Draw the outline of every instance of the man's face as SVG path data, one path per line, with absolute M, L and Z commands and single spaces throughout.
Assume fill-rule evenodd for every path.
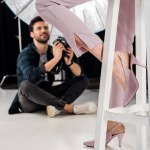
M 48 29 L 48 24 L 46 22 L 42 21 L 38 22 L 36 22 L 33 26 L 33 32 L 30 32 L 30 36 L 35 40 L 40 43 L 44 43 L 43 44 L 47 43 L 48 39 L 49 41 L 50 36 L 49 27 Z

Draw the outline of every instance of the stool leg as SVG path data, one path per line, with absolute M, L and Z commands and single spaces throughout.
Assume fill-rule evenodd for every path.
M 146 31 L 146 40 L 147 46 L 146 44 L 147 48 L 147 70 L 148 84 L 148 97 L 149 111 L 149 116 L 150 114 L 150 27 L 149 29 L 150 22 L 150 12 L 149 14 L 150 6 L 150 1 L 149 0 L 145 0 L 145 6 L 144 4 L 145 13 L 145 17 Z
M 136 57 L 144 64 L 146 64 L 146 43 L 145 26 L 144 9 L 144 0 L 137 0 L 135 1 L 136 19 L 135 17 L 136 33 Z M 144 107 L 144 106 L 145 103 L 146 105 L 146 69 L 142 69 L 137 67 L 136 70 L 136 76 L 139 83 L 139 89 L 136 95 L 136 104 Z M 147 149 L 146 134 L 146 127 L 144 126 L 137 125 L 137 144 L 137 150 L 145 150 Z M 144 112 L 144 108 L 143 109 L 142 111 Z
M 137 59 L 141 61 L 142 63 L 142 64 L 146 65 L 146 40 L 145 27 L 144 10 L 144 0 L 136 0 L 135 3 L 136 16 L 135 20 L 136 32 L 136 55 Z M 136 76 L 139 83 L 139 88 L 136 95 L 136 102 L 139 106 L 140 105 L 146 104 L 146 69 L 143 69 L 137 66 L 136 71 Z
M 150 105 L 150 26 L 149 28 L 150 24 L 150 12 L 149 14 L 150 6 L 150 1 L 149 0 L 145 0 L 145 6 L 144 4 L 145 8 L 144 6 L 145 10 L 145 15 L 146 29 L 146 38 L 147 46 L 146 44 L 147 48 L 147 70 L 148 84 L 148 101 L 149 107 Z M 149 116 L 150 114 L 150 107 L 149 108 Z
M 136 142 L 136 150 L 148 150 L 147 147 L 147 130 L 146 126 L 137 125 L 136 128 L 137 132 L 136 137 L 137 137 Z
M 97 120 L 96 125 L 95 143 L 94 148 L 95 146 L 95 150 L 105 150 L 105 143 L 107 126 L 107 122 L 104 117 L 105 114 L 104 114 L 107 109 L 109 108 L 109 104 L 110 94 L 108 94 L 111 90 L 112 71 L 114 54 L 115 44 L 116 34 L 117 28 L 118 16 L 119 10 L 120 0 L 110 0 L 109 2 L 107 15 L 106 26 L 105 40 L 104 47 L 103 61 L 102 68 L 101 79 L 100 84 L 100 88 L 98 104 Z

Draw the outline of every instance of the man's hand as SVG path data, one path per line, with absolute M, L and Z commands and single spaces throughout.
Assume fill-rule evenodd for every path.
M 64 58 L 66 65 L 69 65 L 70 64 L 74 54 L 72 49 L 70 48 L 65 49 L 67 50 L 63 50 L 66 52 L 66 56 Z
M 82 75 L 81 74 L 81 70 L 80 66 L 76 63 L 75 63 L 72 61 L 74 54 L 73 50 L 71 48 L 67 48 L 67 50 L 64 50 L 66 54 L 64 58 L 66 65 L 68 65 L 70 69 L 73 74 L 73 75 L 78 76 Z
M 65 51 L 65 46 L 64 48 L 63 44 L 61 44 L 58 40 L 53 46 L 53 55 L 55 59 L 60 60 L 62 57 L 62 53 L 64 49 Z
M 58 40 L 53 46 L 52 52 L 53 50 L 53 57 L 54 55 L 53 59 L 49 60 L 48 62 L 44 64 L 45 70 L 46 72 L 50 72 L 59 61 L 62 57 L 62 53 L 65 49 L 66 48 L 62 45 L 64 44 L 61 44 Z

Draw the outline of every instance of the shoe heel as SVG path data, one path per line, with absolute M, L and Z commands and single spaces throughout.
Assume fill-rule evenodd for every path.
M 83 142 L 83 146 L 84 145 L 88 147 L 94 148 L 94 140 L 89 141 Z
M 124 134 L 125 133 L 122 133 L 115 136 L 119 137 L 118 138 L 119 143 L 119 147 L 121 147 L 122 141 Z
M 131 56 L 130 63 L 130 67 L 131 69 L 134 64 L 145 68 L 147 67 L 144 65 L 138 60 L 137 59 L 132 53 Z

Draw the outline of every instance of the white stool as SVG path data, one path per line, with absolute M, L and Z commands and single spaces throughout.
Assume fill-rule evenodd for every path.
M 115 45 L 116 33 L 120 0 L 109 0 L 108 10 L 108 14 L 106 24 L 106 28 L 103 59 L 100 87 L 98 106 L 97 119 L 96 125 L 95 144 L 95 150 L 105 150 L 105 141 L 106 137 L 107 121 L 109 120 L 133 124 L 137 126 L 137 150 L 147 150 L 146 145 L 146 126 L 150 126 L 150 116 L 149 118 L 150 107 L 146 100 L 146 69 L 136 68 L 137 79 L 139 82 L 139 89 L 136 95 L 136 104 L 129 106 L 125 107 L 120 107 L 109 109 L 109 94 L 111 90 L 111 78 L 110 74 L 112 74 L 113 61 Z M 146 1 L 150 4 L 149 0 L 135 0 L 136 14 L 136 56 L 143 64 L 146 64 L 146 39 L 145 30 L 144 6 Z M 147 48 L 150 48 L 150 34 L 147 33 L 147 43 L 149 39 L 149 42 Z M 150 66 L 150 52 L 147 54 L 149 55 L 148 60 Z M 150 77 L 150 71 L 148 68 L 148 77 Z M 145 8 L 150 9 L 148 6 Z M 150 86 L 150 79 L 149 82 Z

